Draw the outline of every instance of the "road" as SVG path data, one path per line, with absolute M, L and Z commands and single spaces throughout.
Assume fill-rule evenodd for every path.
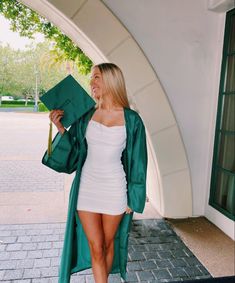
M 50 221 L 58 222 L 65 221 L 66 217 L 67 204 L 66 183 L 66 179 L 64 174 L 57 173 L 41 164 L 41 160 L 47 146 L 48 130 L 48 114 L 32 113 L 0 112 L 0 206 L 0 223 L 12 224 L 23 223 L 42 223 Z M 54 135 L 57 130 L 54 129 Z
M 4 108 L 0 107 L 0 112 L 33 112 L 34 108 L 30 107 L 22 107 L 12 108 L 14 107 L 10 108 Z

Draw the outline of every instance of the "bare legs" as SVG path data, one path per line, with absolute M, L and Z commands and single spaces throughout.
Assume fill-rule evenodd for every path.
M 108 275 L 111 270 L 112 264 L 113 263 L 114 249 L 114 240 L 117 229 L 121 220 L 123 216 L 123 214 L 119 215 L 112 215 L 102 214 L 102 220 L 103 228 L 105 239 L 106 260 L 106 265 L 107 273 Z
M 104 244 L 104 235 L 102 227 L 102 219 L 101 214 L 94 213 L 82 211 L 78 211 L 80 220 L 87 237 L 90 249 L 92 262 L 92 268 L 95 280 L 96 283 L 107 283 L 107 275 L 105 258 L 104 247 L 103 242 Z
M 79 217 L 87 237 L 90 249 L 92 262 L 92 268 L 95 280 L 96 283 L 108 283 L 108 276 L 111 269 L 113 260 L 114 252 L 114 240 L 117 229 L 120 222 L 122 218 L 123 214 L 119 215 L 110 215 L 90 212 L 84 211 L 78 211 Z

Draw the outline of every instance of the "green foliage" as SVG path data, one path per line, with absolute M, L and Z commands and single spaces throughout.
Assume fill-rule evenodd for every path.
M 11 22 L 11 30 L 19 32 L 21 36 L 25 36 L 29 38 L 34 38 L 34 33 L 43 33 L 47 39 L 54 42 L 52 51 L 56 54 L 60 54 L 57 59 L 59 61 L 71 61 L 75 62 L 79 72 L 86 75 L 91 71 L 92 62 L 83 52 L 80 48 L 73 43 L 71 39 L 64 34 L 56 27 L 52 23 L 48 22 L 45 18 L 40 16 L 35 12 L 30 9 L 19 2 L 15 0 L 0 0 L 0 12 Z
M 45 105 L 41 102 L 39 102 L 38 105 L 38 111 L 41 112 L 48 112 L 49 111 Z
M 10 105 L 23 106 L 25 105 L 25 101 L 15 101 L 11 100 L 13 101 L 2 101 L 1 104 L 4 105 Z M 32 101 L 28 101 L 27 105 L 34 105 L 34 102 Z
M 47 54 L 50 44 L 49 40 L 45 42 L 35 45 L 31 45 L 25 50 L 17 50 L 11 49 L 9 45 L 4 47 L 0 45 L 0 96 L 7 95 L 16 98 L 29 98 L 31 99 L 35 97 L 36 79 L 37 77 L 37 89 L 40 96 L 56 84 L 66 76 L 71 73 L 85 89 L 89 92 L 89 79 L 87 75 L 82 75 L 78 72 L 77 68 L 72 65 L 67 69 L 67 63 L 54 63 L 54 58 Z

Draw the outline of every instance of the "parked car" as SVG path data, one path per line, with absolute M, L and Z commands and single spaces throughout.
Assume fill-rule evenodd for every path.
M 17 100 L 17 101 L 26 102 L 26 99 L 22 98 L 18 99 Z M 34 102 L 34 100 L 32 99 L 27 99 L 27 102 Z
M 2 96 L 1 99 L 1 101 L 14 101 L 14 98 L 11 96 Z

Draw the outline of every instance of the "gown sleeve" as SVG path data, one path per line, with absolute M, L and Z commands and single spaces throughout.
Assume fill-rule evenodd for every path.
M 68 129 L 70 130 L 65 130 L 65 131 L 62 136 L 59 132 L 58 132 L 52 142 L 52 152 L 50 156 L 48 156 L 48 152 L 46 151 L 42 159 L 42 163 L 46 166 L 58 172 L 68 173 L 72 173 L 76 170 L 78 162 L 79 153 L 80 145 L 79 147 L 79 142 L 77 136 L 77 124 L 76 122 Z
M 147 165 L 148 160 L 147 154 L 146 135 L 145 130 L 145 126 L 140 118 L 133 140 L 133 148 L 131 162 L 130 178 L 128 184 L 128 205 L 134 212 L 142 213 L 144 209 L 146 198 L 146 187 Z

